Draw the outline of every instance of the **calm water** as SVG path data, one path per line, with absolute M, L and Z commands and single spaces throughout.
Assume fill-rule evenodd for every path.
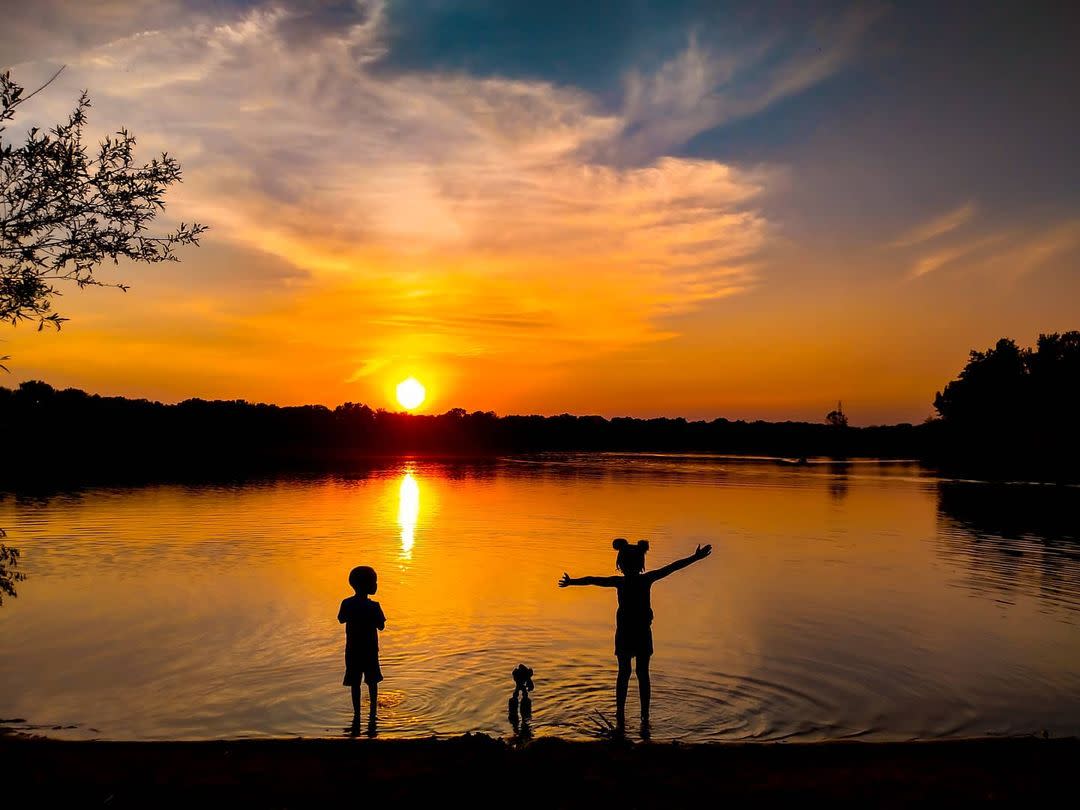
M 380 735 L 409 736 L 477 731 L 509 735 L 506 707 L 518 661 L 536 669 L 533 733 L 588 737 L 613 710 L 615 594 L 600 588 L 557 589 L 559 575 L 613 574 L 612 536 L 651 539 L 650 568 L 712 542 L 714 555 L 654 587 L 653 737 L 691 740 L 900 738 L 1080 731 L 1080 489 L 948 482 L 909 464 L 785 465 L 765 460 L 656 456 L 569 457 L 462 466 L 406 461 L 358 475 L 221 485 L 91 489 L 47 496 L 0 496 L 0 524 L 23 553 L 28 580 L 0 610 L 0 716 L 56 736 L 153 739 L 341 735 L 349 717 L 347 690 L 341 687 L 343 632 L 335 617 L 351 566 L 370 563 L 381 574 L 378 598 L 386 612 Z M 636 732 L 636 687 L 632 682 L 628 718 Z

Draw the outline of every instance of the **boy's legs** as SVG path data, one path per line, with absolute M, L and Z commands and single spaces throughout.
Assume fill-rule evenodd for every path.
M 378 689 L 378 682 L 373 680 L 368 680 L 369 702 L 369 724 L 373 725 L 376 721 Z

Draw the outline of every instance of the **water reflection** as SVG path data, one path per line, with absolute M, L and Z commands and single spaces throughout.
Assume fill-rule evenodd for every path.
M 942 555 L 962 571 L 961 584 L 976 594 L 990 596 L 1005 604 L 1013 604 L 1021 594 L 1037 594 L 1044 606 L 1080 610 L 1080 520 L 1080 488 L 1063 486 L 995 485 L 960 482 L 941 482 L 938 486 L 939 543 Z
M 612 695 L 611 603 L 557 592 L 561 571 L 610 571 L 610 538 L 618 531 L 654 540 L 659 563 L 698 542 L 715 542 L 718 563 L 689 573 L 656 596 L 653 738 L 693 741 L 863 738 L 876 740 L 1039 732 L 1070 736 L 1080 729 L 1080 490 L 943 483 L 912 465 L 781 466 L 770 460 L 625 455 L 507 459 L 480 465 L 395 460 L 365 475 L 297 475 L 236 484 L 99 487 L 29 499 L 0 495 L 0 521 L 23 551 L 28 579 L 0 614 L 0 658 L 0 718 L 27 718 L 26 731 L 73 738 L 186 739 L 342 734 L 349 699 L 341 687 L 341 627 L 333 618 L 350 565 L 370 564 L 382 573 L 378 598 L 390 619 L 381 654 L 388 681 L 379 694 L 379 735 L 388 738 L 480 731 L 497 736 L 609 736 Z M 507 722 L 507 673 L 521 660 L 543 672 L 543 693 L 529 724 Z M 439 560 L 430 560 L 418 531 L 439 523 Z
M 24 579 L 25 575 L 17 570 L 19 563 L 20 553 L 19 549 L 10 547 L 0 543 L 0 606 L 3 605 L 4 596 L 13 597 L 17 596 L 16 583 Z M 0 528 L 0 539 L 6 536 L 4 530 Z
M 411 471 L 406 471 L 401 480 L 399 491 L 399 500 L 398 521 L 401 532 L 401 557 L 406 560 L 411 560 L 413 547 L 415 542 L 415 531 L 419 514 L 419 487 L 416 479 Z
M 828 466 L 829 476 L 829 491 L 831 496 L 834 501 L 839 502 L 843 501 L 847 496 L 849 488 L 849 471 L 847 465 L 837 464 Z

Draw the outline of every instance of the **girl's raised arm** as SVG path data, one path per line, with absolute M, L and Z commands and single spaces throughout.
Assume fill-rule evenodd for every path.
M 687 557 L 676 561 L 652 572 L 651 577 L 654 581 L 661 579 L 710 555 L 712 550 L 711 543 L 704 546 L 699 545 L 694 553 Z
M 604 587 L 616 587 L 621 577 L 616 576 L 606 577 L 593 577 L 571 578 L 568 573 L 564 573 L 563 577 L 559 581 L 559 587 L 564 588 L 568 586 L 587 585 L 592 585 Z

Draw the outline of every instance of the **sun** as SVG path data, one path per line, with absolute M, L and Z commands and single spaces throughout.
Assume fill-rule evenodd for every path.
M 398 384 L 396 390 L 397 398 L 402 407 L 408 410 L 414 410 L 422 404 L 426 395 L 425 387 L 414 377 L 409 377 Z

